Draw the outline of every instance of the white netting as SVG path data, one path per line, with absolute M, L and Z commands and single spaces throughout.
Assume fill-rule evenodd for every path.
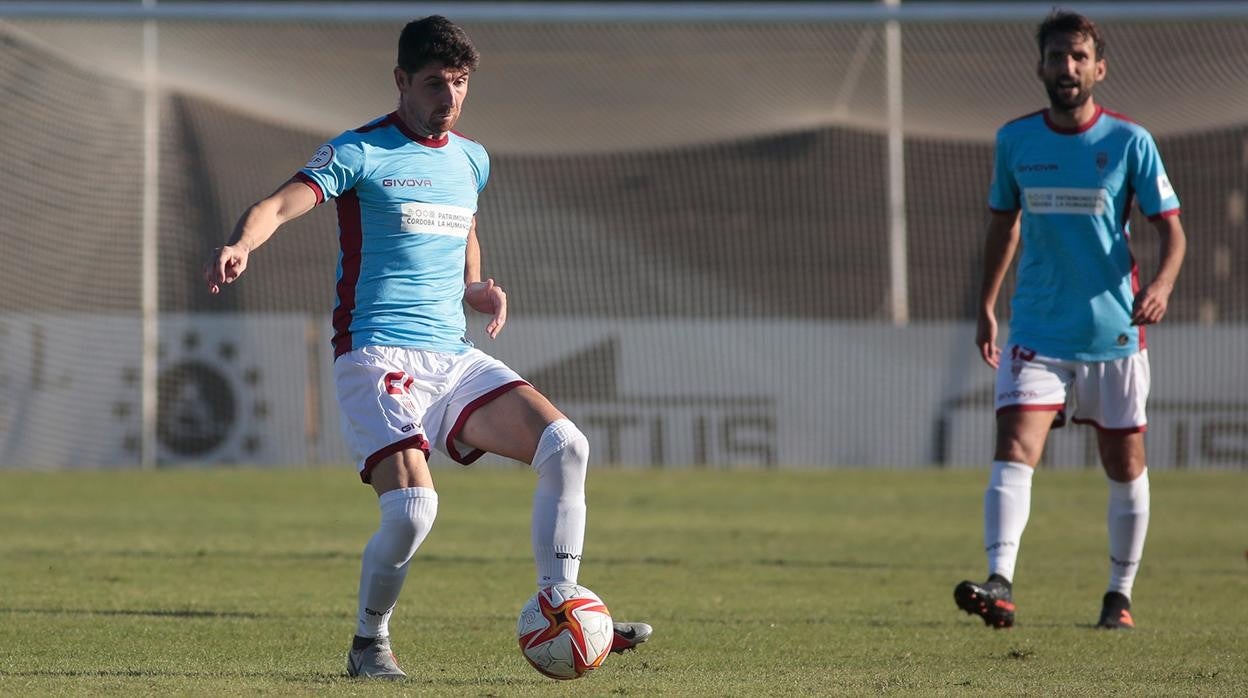
M 909 465 L 932 462 L 977 463 L 986 457 L 992 421 L 985 397 L 991 374 L 977 365 L 970 343 L 993 133 L 1001 122 L 1043 106 L 1031 22 L 903 24 L 903 75 L 910 327 L 890 326 L 884 28 L 876 23 L 463 22 L 484 56 L 460 128 L 490 148 L 494 168 L 479 211 L 487 272 L 511 289 L 514 322 L 490 351 L 513 364 L 588 428 L 599 462 L 686 464 Z M 394 108 L 393 47 L 401 22 L 243 22 L 159 21 L 160 148 L 159 281 L 162 356 L 160 461 L 293 463 L 343 460 L 328 373 L 328 324 L 337 247 L 331 206 L 288 225 L 254 260 L 248 277 L 219 298 L 204 293 L 196 271 L 204 253 L 223 239 L 245 207 L 289 177 L 324 139 Z M 0 194 L 0 465 L 120 465 L 137 462 L 143 101 L 142 39 L 138 22 L 72 19 L 0 21 L 0 157 L 10 173 Z M 1154 463 L 1234 464 L 1248 456 L 1248 408 L 1236 401 L 1247 380 L 1239 367 L 1248 283 L 1242 271 L 1248 163 L 1248 21 L 1105 23 L 1111 72 L 1099 101 L 1142 122 L 1156 135 L 1182 203 L 1193 246 L 1166 325 L 1155 332 Z M 1136 220 L 1137 256 L 1146 279 L 1156 263 L 1156 240 L 1147 224 Z M 1086 461 L 1086 436 L 1060 436 L 1051 457 L 1064 462 Z

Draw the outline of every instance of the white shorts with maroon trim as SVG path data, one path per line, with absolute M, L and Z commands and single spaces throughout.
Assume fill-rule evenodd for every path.
M 431 445 L 461 464 L 469 464 L 484 454 L 457 441 L 464 424 L 473 411 L 510 389 L 527 384 L 518 374 L 503 363 L 474 348 L 459 354 L 455 354 L 397 347 L 371 346 L 354 350 L 338 357 L 334 364 L 334 375 L 345 443 L 357 462 L 362 480 L 369 483 L 371 469 L 381 460 L 404 449 L 419 448 L 429 457 Z
M 1036 355 L 1034 351 L 1018 345 L 1009 345 L 1004 352 L 996 374 L 995 405 L 997 413 L 1015 410 L 1037 410 L 1060 411 L 1065 409 L 1069 398 L 1073 408 L 1071 416 L 1074 423 L 1089 424 L 1106 431 L 1145 432 L 1147 421 L 1145 407 L 1150 388 L 1150 367 L 1146 350 L 1117 360 L 1091 362 L 1058 359 Z

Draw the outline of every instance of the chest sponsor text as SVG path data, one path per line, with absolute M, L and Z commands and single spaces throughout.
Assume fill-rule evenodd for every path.
M 400 231 L 407 233 L 449 236 L 463 239 L 467 237 L 472 225 L 473 211 L 463 207 L 441 204 L 413 203 L 400 204 Z
M 1077 188 L 1033 187 L 1024 189 L 1024 199 L 1027 211 L 1036 214 L 1104 215 L 1109 204 L 1109 195 L 1107 190 L 1100 188 Z

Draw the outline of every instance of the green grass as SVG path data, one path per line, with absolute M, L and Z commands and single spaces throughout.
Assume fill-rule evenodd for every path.
M 925 471 L 808 473 L 592 471 L 588 544 L 580 581 L 601 594 L 617 617 L 655 624 L 654 640 L 637 652 L 611 658 L 591 677 L 561 684 L 543 678 L 523 663 L 514 642 L 515 614 L 533 589 L 527 528 L 532 479 L 527 471 L 439 470 L 440 517 L 412 567 L 392 628 L 396 652 L 412 678 L 403 685 L 352 682 L 343 675 L 343 655 L 353 628 L 359 552 L 377 522 L 375 498 L 344 470 L 191 470 L 151 473 L 0 473 L 0 694 L 377 695 L 417 692 L 435 695 L 1001 695 L 1248 695 L 1246 473 L 1153 473 L 1152 530 L 1135 596 L 1137 631 L 1116 633 L 1092 630 L 1106 578 L 1103 477 L 1094 472 L 1041 472 L 1015 584 L 1020 624 L 998 632 L 955 610 L 950 591 L 959 579 L 983 576 L 980 505 L 986 473 Z

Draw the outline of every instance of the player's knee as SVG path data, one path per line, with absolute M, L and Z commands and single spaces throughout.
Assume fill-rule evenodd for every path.
M 548 425 L 542 436 L 533 462 L 533 466 L 540 478 L 558 481 L 561 489 L 574 488 L 583 488 L 586 475 L 590 450 L 588 439 L 571 420 L 562 419 Z
M 1143 458 L 1136 459 L 1126 459 L 1122 461 L 1110 462 L 1103 462 L 1103 467 L 1108 478 L 1112 481 L 1122 483 L 1129 483 L 1138 479 L 1146 472 L 1146 465 Z
M 392 531 L 393 557 L 399 565 L 404 564 L 412 558 L 428 534 L 436 517 L 436 512 L 424 515 L 414 514 L 408 517 L 397 520 Z
M 587 466 L 590 453 L 590 445 L 586 436 L 576 427 L 572 425 L 573 434 L 564 444 L 563 448 L 565 455 L 565 468 L 571 467 L 580 473 L 583 479 Z
M 1038 463 L 1043 452 L 1044 441 L 1012 436 L 1003 436 L 998 438 L 994 453 L 994 460 L 1000 461 L 1022 463 L 1035 467 Z
M 409 488 L 383 494 L 381 534 L 377 541 L 384 549 L 379 551 L 383 558 L 401 564 L 410 558 L 428 534 L 437 516 L 438 502 L 436 495 L 430 490 L 418 494 L 419 488 Z
M 433 522 L 436 517 L 436 512 L 417 512 L 413 511 L 402 517 L 395 518 L 388 522 L 390 530 L 402 547 L 405 547 L 424 537 L 432 526 Z

